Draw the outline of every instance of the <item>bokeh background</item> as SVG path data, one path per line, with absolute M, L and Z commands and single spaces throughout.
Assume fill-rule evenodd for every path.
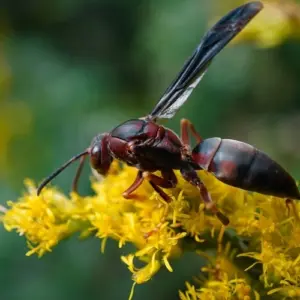
M 29 0 L 1 0 L 0 9 L 0 203 L 16 199 L 24 192 L 23 179 L 31 178 L 38 182 L 66 160 L 86 148 L 97 133 L 108 131 L 124 120 L 147 115 L 194 49 L 205 31 L 216 19 L 243 2 L 235 0 L 164 0 L 160 1 L 138 0 L 125 1 L 117 0 L 57 0 L 53 1 Z M 259 24 L 260 37 L 251 33 L 225 49 L 212 64 L 209 71 L 184 107 L 166 125 L 178 132 L 180 118 L 185 117 L 191 120 L 203 137 L 218 136 L 246 141 L 262 149 L 287 168 L 295 178 L 300 178 L 300 138 L 298 133 L 300 126 L 300 51 L 298 2 L 290 0 L 290 7 L 285 7 L 288 1 L 268 1 L 277 8 L 268 12 L 266 19 Z M 34 256 L 26 257 L 27 246 L 25 240 L 0 228 L 0 300 L 21 299 L 25 300 L 70 299 L 127 299 L 132 283 L 129 272 L 119 258 L 121 253 L 127 253 L 128 248 L 118 249 L 116 242 L 109 241 L 104 255 L 100 253 L 100 240 L 90 239 L 81 242 L 75 237 L 61 243 L 49 254 L 40 259 Z M 178 289 L 184 290 L 184 282 L 199 274 L 202 260 L 194 255 L 186 254 L 184 258 L 173 263 L 174 273 L 162 271 L 146 284 L 136 288 L 134 299 L 178 299 Z M 74 164 L 53 182 L 67 193 L 76 167 Z M 80 184 L 80 193 L 85 194 L 92 193 L 90 186 L 90 169 L 86 165 Z

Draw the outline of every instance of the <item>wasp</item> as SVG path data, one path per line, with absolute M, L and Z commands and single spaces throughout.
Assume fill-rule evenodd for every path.
M 300 195 L 295 181 L 287 171 L 263 152 L 248 144 L 236 140 L 217 138 L 202 139 L 191 122 L 186 119 L 181 120 L 181 132 L 180 137 L 170 129 L 159 124 L 158 120 L 172 118 L 179 109 L 187 100 L 194 89 L 202 79 L 213 59 L 263 8 L 262 3 L 255 1 L 243 5 L 231 11 L 222 18 L 205 34 L 193 54 L 185 63 L 182 69 L 155 106 L 150 114 L 141 118 L 128 120 L 114 128 L 110 132 L 97 135 L 87 149 L 73 157 L 42 182 L 37 191 L 38 195 L 47 184 L 73 162 L 80 159 L 80 163 L 73 184 L 73 190 L 77 189 L 77 184 L 85 158 L 89 156 L 92 169 L 102 175 L 106 175 L 114 158 L 137 168 L 137 175 L 134 181 L 123 194 L 123 198 L 130 198 L 133 192 L 137 190 L 144 180 L 148 181 L 155 191 L 166 201 L 171 201 L 170 197 L 162 190 L 176 187 L 177 181 L 174 170 L 179 170 L 184 179 L 199 190 L 199 195 L 203 200 L 207 209 L 217 216 L 225 226 L 229 223 L 228 218 L 218 210 L 211 197 L 209 192 L 197 174 L 197 170 L 205 170 L 212 173 L 219 180 L 231 186 L 264 194 L 292 199 L 300 199 Z M 196 139 L 197 144 L 192 150 L 189 140 L 191 134 Z M 153 173 L 160 170 L 161 177 Z

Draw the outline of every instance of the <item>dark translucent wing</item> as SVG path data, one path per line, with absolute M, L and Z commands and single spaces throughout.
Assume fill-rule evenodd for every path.
M 239 33 L 263 7 L 262 2 L 251 2 L 234 9 L 217 22 L 204 36 L 193 54 L 184 65 L 177 77 L 167 89 L 151 113 L 148 117 L 149 119 L 166 118 L 171 118 L 184 103 L 186 101 L 193 90 L 202 78 L 213 58 Z

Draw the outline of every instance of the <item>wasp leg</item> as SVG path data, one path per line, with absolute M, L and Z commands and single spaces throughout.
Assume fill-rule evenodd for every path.
M 144 178 L 149 180 L 149 182 L 153 188 L 166 202 L 171 202 L 171 198 L 159 187 L 168 188 L 174 188 L 177 184 L 177 179 L 175 174 L 172 169 L 168 171 L 161 171 L 162 177 L 157 176 L 148 172 L 143 172 L 143 176 Z
M 81 175 L 85 160 L 87 156 L 88 155 L 85 155 L 81 157 L 80 160 L 75 176 L 72 183 L 72 191 L 77 193 L 78 182 Z
M 153 188 L 167 203 L 171 202 L 171 198 L 157 185 L 151 181 L 149 181 L 150 184 Z
M 129 199 L 131 194 L 141 185 L 144 180 L 143 173 L 142 171 L 138 171 L 138 173 L 135 180 L 132 184 L 127 190 L 122 193 L 124 194 L 122 194 L 124 198 Z
M 163 188 L 174 188 L 177 184 L 177 179 L 175 174 L 172 169 L 171 171 L 161 171 L 162 175 L 162 177 L 160 177 L 150 173 L 151 172 L 143 172 L 143 176 L 146 180 L 147 179 L 158 186 L 162 187 Z
M 170 203 L 172 199 L 159 187 L 168 188 L 172 188 L 176 186 L 177 184 L 177 179 L 175 174 L 172 169 L 168 171 L 161 171 L 162 177 L 157 176 L 148 172 L 143 172 L 143 177 L 148 180 L 151 185 L 156 192 L 161 196 L 166 203 Z M 159 230 L 161 226 L 164 222 L 167 216 L 168 210 L 168 205 L 166 205 L 164 213 L 160 223 L 152 230 L 148 232 L 144 235 L 146 239 L 150 237 L 151 235 Z
M 206 209 L 210 211 L 218 217 L 218 219 L 223 223 L 221 224 L 228 225 L 229 223 L 229 219 L 219 211 L 212 199 L 208 191 L 205 186 L 201 181 L 196 172 L 192 167 L 188 167 L 180 170 L 183 177 L 183 178 L 191 184 L 195 186 L 199 189 L 200 193 L 201 196 L 204 202 Z
M 127 199 L 129 199 L 131 194 L 141 185 L 144 180 L 145 179 L 150 180 L 149 181 L 152 186 L 155 185 L 154 190 L 156 190 L 166 202 L 170 202 L 171 201 L 169 196 L 158 187 L 159 186 L 163 187 L 164 188 L 171 188 L 175 187 L 177 183 L 177 179 L 172 169 L 171 171 L 163 171 L 161 172 L 163 177 L 160 177 L 150 173 L 151 172 L 144 171 L 144 172 L 139 170 L 135 180 L 131 186 L 124 192 L 123 193 L 123 197 Z
M 203 140 L 202 138 L 197 132 L 194 126 L 190 121 L 186 119 L 182 119 L 181 122 L 181 126 L 180 124 L 181 130 L 181 138 L 183 142 L 184 145 L 190 145 L 189 139 L 189 135 L 188 131 L 190 130 L 192 134 L 195 138 L 197 142 L 198 143 L 199 143 Z
M 288 212 L 289 217 L 291 213 L 291 208 L 295 216 L 295 218 L 298 222 L 300 220 L 299 217 L 296 207 L 296 206 L 293 200 L 291 199 L 286 199 L 286 205 Z
M 161 221 L 151 230 L 145 233 L 144 235 L 145 239 L 147 239 L 160 229 L 160 228 L 164 222 L 166 217 L 167 217 L 168 207 L 168 205 L 166 205 Z M 149 181 L 150 184 L 153 188 L 163 199 L 166 203 L 170 203 L 172 199 L 157 185 L 151 181 Z

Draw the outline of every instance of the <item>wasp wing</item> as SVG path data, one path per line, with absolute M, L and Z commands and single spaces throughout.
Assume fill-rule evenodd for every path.
M 181 106 L 182 106 L 204 75 L 213 58 L 242 30 L 263 7 L 262 2 L 250 2 L 231 11 L 216 23 L 205 35 L 191 57 L 187 61 L 178 75 L 165 92 L 151 113 L 148 118 L 154 120 L 158 118 L 172 118 Z

